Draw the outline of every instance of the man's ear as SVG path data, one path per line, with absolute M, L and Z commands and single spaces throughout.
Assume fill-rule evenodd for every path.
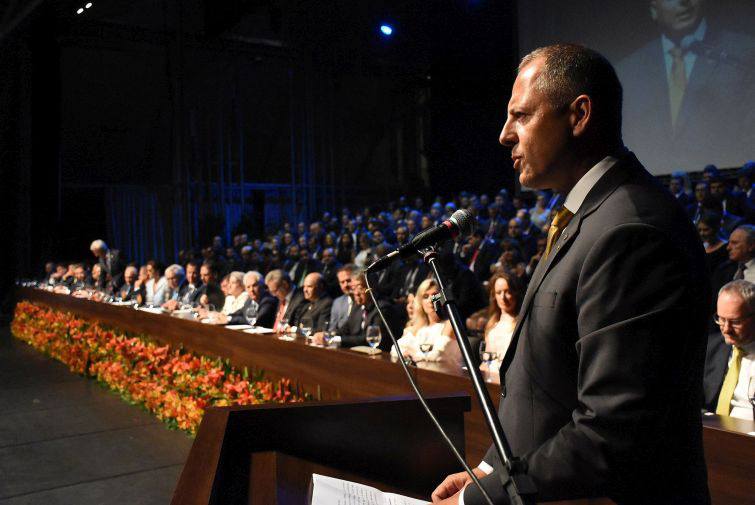
M 569 106 L 569 111 L 572 134 L 575 137 L 583 136 L 587 127 L 591 122 L 592 118 L 592 102 L 589 96 L 582 94 L 575 98 Z

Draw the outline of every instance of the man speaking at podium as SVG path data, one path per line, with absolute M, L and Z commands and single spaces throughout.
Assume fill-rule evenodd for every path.
M 619 504 L 706 504 L 710 502 L 702 445 L 702 429 L 699 409 L 709 297 L 702 246 L 683 210 L 640 164 L 636 157 L 623 146 L 621 131 L 622 88 L 611 65 L 603 56 L 577 45 L 556 45 L 535 50 L 522 60 L 508 107 L 507 118 L 499 142 L 510 149 L 521 184 L 532 188 L 553 190 L 567 196 L 552 223 L 547 248 L 529 284 L 513 339 L 502 365 L 499 416 L 514 455 L 523 459 L 538 491 L 537 502 L 606 496 Z M 482 504 L 486 501 L 464 473 L 448 476 L 433 493 L 433 503 Z M 475 470 L 495 503 L 508 503 L 499 478 L 500 460 L 492 449 Z

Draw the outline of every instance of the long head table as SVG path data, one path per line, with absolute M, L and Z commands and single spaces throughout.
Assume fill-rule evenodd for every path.
M 269 379 L 289 378 L 296 380 L 301 388 L 317 399 L 328 400 L 369 398 L 411 394 L 411 389 L 400 365 L 387 355 L 369 356 L 344 349 L 329 349 L 306 345 L 302 340 L 284 341 L 273 335 L 251 334 L 218 326 L 203 324 L 196 321 L 141 311 L 128 307 L 110 305 L 29 288 L 18 288 L 18 298 L 38 303 L 127 331 L 145 334 L 164 343 L 180 345 L 199 354 L 227 358 L 235 366 L 256 371 L 263 370 Z M 714 416 L 704 418 L 704 439 L 713 503 L 744 503 L 742 496 L 752 501 L 752 491 L 755 487 L 755 437 L 747 434 L 755 431 L 755 423 Z M 472 385 L 464 372 L 438 364 L 421 363 L 410 369 L 423 392 L 433 394 L 465 392 L 473 397 Z M 491 443 L 477 402 L 472 400 L 472 410 L 465 415 L 465 438 L 467 459 L 473 466 L 478 463 Z M 496 404 L 501 387 L 491 379 L 487 384 L 490 396 Z

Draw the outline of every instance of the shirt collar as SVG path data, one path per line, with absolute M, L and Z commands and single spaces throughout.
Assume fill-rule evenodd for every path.
M 751 342 L 749 343 L 741 346 L 741 348 L 747 356 L 755 355 L 755 342 Z
M 602 177 L 618 160 L 615 156 L 606 156 L 583 175 L 567 195 L 564 204 L 565 207 L 574 214 L 579 210 L 590 191 Z
M 707 28 L 707 21 L 703 18 L 694 32 L 683 37 L 678 45 L 686 51 L 696 42 L 702 42 L 704 38 Z M 674 42 L 663 34 L 661 38 L 664 54 L 668 54 L 671 49 L 677 45 Z
M 751 269 L 755 270 L 755 258 L 752 259 L 745 263 L 745 269 Z

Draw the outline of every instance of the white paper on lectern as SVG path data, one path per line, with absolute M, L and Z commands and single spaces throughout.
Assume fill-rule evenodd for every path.
M 312 474 L 313 488 L 311 505 L 425 505 L 429 502 L 390 493 L 385 493 L 375 488 L 361 484 L 316 474 Z

